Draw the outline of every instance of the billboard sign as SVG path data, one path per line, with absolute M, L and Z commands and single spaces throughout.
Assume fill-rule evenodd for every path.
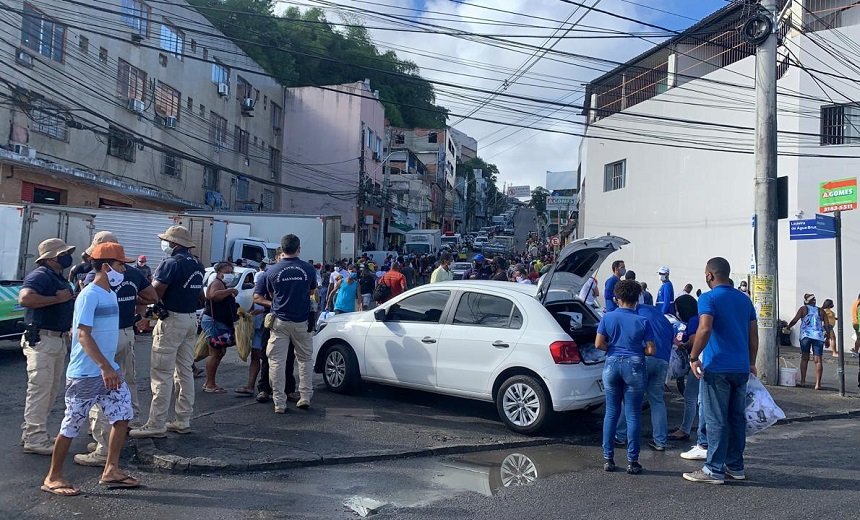
M 819 197 L 819 213 L 827 213 L 831 212 L 857 209 L 857 178 L 850 178 L 825 182 L 820 184 Z
M 527 185 L 523 186 L 508 186 L 506 195 L 510 197 L 521 198 L 526 198 L 531 197 L 531 191 L 530 186 Z
M 547 210 L 575 210 L 578 206 L 578 196 L 547 196 L 546 203 Z

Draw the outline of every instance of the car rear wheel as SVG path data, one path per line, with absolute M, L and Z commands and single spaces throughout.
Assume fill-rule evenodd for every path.
M 330 390 L 337 393 L 348 393 L 354 390 L 358 383 L 359 377 L 358 365 L 354 354 L 350 348 L 343 344 L 336 344 L 329 348 L 324 359 L 323 368 L 323 377 L 326 387 Z
M 547 393 L 536 378 L 526 375 L 517 375 L 509 378 L 501 385 L 496 397 L 497 410 L 501 418 L 508 428 L 518 433 L 525 434 L 534 434 L 546 426 L 552 413 L 550 400 Z

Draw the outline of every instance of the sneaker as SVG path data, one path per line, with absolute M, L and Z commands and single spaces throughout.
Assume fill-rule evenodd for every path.
M 95 452 L 98 446 L 96 442 L 91 442 L 87 444 L 87 453 Z
M 733 471 L 726 468 L 725 471 L 725 476 L 730 480 L 734 480 L 739 481 L 746 480 L 745 474 L 743 470 L 739 471 Z
M 616 470 L 616 465 L 613 460 L 609 459 L 605 459 L 605 461 L 603 467 L 604 471 L 608 472 L 612 472 Z
M 25 443 L 23 447 L 23 452 L 31 454 L 46 455 L 50 456 L 53 452 L 53 444 L 52 444 L 46 440 L 40 443 Z
M 138 429 L 131 429 L 127 435 L 131 438 L 166 438 L 166 427 L 159 429 L 147 424 L 142 427 Z
M 701 469 L 691 473 L 683 473 L 682 477 L 686 480 L 693 482 L 713 484 L 721 485 L 724 484 L 724 480 L 708 474 Z
M 166 431 L 173 432 L 179 434 L 189 434 L 193 432 L 190 426 L 184 425 L 175 421 L 166 423 Z
M 276 407 L 275 406 L 274 411 L 276 414 L 285 414 L 286 412 L 286 411 L 285 407 Z
M 301 397 L 299 392 L 291 392 L 287 394 L 287 400 L 291 402 L 297 402 L 299 401 Z
M 626 472 L 627 474 L 636 475 L 640 474 L 643 470 L 643 467 L 637 462 L 628 462 Z
M 688 460 L 707 460 L 707 448 L 703 447 L 699 445 L 695 445 L 688 451 L 680 453 L 681 458 Z
M 269 401 L 270 397 L 268 393 L 263 391 L 262 391 L 257 394 L 255 400 L 259 403 L 265 403 Z
M 614 437 L 614 443 L 615 447 L 620 447 L 622 448 L 627 446 L 627 441 L 625 440 L 621 440 L 616 437 L 615 439 Z
M 299 399 L 296 406 L 300 409 L 306 410 L 310 408 L 310 400 L 304 398 L 300 398 L 302 399 Z
M 89 453 L 83 454 L 76 454 L 74 457 L 74 463 L 85 466 L 94 466 L 92 467 L 104 466 L 107 460 L 106 456 L 93 451 Z
M 648 442 L 648 446 L 652 449 L 659 452 L 662 452 L 666 450 L 665 446 L 658 445 L 654 440 Z

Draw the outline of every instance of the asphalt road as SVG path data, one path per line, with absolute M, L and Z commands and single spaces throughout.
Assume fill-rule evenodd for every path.
M 535 220 L 536 216 L 535 210 L 531 208 L 520 208 L 517 212 L 514 219 L 515 245 L 517 252 L 522 251 L 526 249 L 526 240 L 530 232 L 535 231 L 537 228 Z

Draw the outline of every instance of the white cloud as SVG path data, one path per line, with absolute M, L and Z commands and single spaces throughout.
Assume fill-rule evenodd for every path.
M 382 50 L 393 47 L 399 56 L 416 62 L 422 69 L 422 75 L 428 79 L 490 90 L 495 89 L 530 57 L 530 49 L 525 54 L 445 35 L 371 30 L 372 36 Z M 501 181 L 515 184 L 544 185 L 546 170 L 574 170 L 577 165 L 578 137 L 467 120 L 456 124 L 457 128 L 478 140 L 479 156 L 499 166 Z M 553 29 L 488 25 L 475 22 L 488 20 L 556 27 L 576 10 L 576 6 L 555 0 L 474 0 L 468 5 L 445 0 L 427 0 L 422 14 L 392 9 L 388 13 L 474 33 L 550 35 Z M 595 68 L 606 70 L 610 65 L 580 62 L 568 57 L 549 54 L 533 66 L 519 82 L 507 88 L 506 93 L 552 101 L 561 99 L 565 102 L 582 105 L 581 84 L 601 74 Z M 536 120 L 505 109 L 511 106 L 520 110 L 549 114 L 554 108 L 498 97 L 474 116 L 481 118 L 581 132 L 583 127 L 567 121 L 583 121 L 578 110 L 566 109 L 553 113 L 551 117 L 563 117 L 566 121 Z M 567 39 L 558 43 L 553 50 L 624 62 L 653 45 L 639 39 Z M 478 103 L 462 96 L 481 98 L 487 96 L 473 91 L 452 96 L 448 87 L 439 87 L 439 103 L 455 113 L 466 114 Z M 591 12 L 581 22 L 586 25 L 625 31 L 653 31 L 608 15 Z M 598 8 L 642 20 L 653 19 L 654 13 L 619 0 L 602 0 Z M 354 0 L 341 0 L 340 5 L 382 11 L 383 7 Z M 413 0 L 373 0 L 407 8 L 415 6 Z M 484 9 L 479 4 L 518 13 L 528 13 L 530 18 Z M 367 26 L 379 26 L 385 22 L 364 16 L 362 20 Z M 541 46 L 544 39 L 508 39 Z M 648 2 L 671 10 L 670 1 Z M 570 20 L 575 21 L 586 9 L 580 9 Z M 485 64 L 490 70 L 463 62 Z M 329 19 L 339 19 L 333 12 Z M 410 53 L 406 48 L 417 49 Z

